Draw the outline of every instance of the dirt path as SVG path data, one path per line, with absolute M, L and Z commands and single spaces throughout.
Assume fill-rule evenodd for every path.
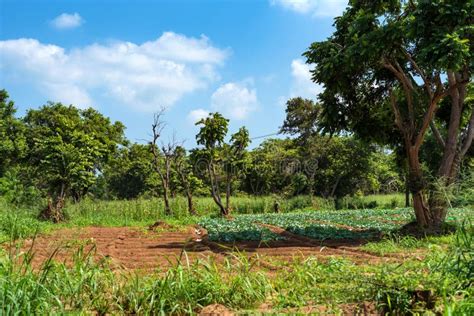
M 317 257 L 323 260 L 333 257 L 346 257 L 357 263 L 363 263 L 380 261 L 393 260 L 393 258 L 375 256 L 359 250 L 360 242 L 355 241 L 334 243 L 313 240 L 305 237 L 294 235 L 278 227 L 268 226 L 272 231 L 285 235 L 286 240 L 268 242 L 264 244 L 257 242 L 241 242 L 233 244 L 224 244 L 207 241 L 194 242 L 193 229 L 177 232 L 152 232 L 141 229 L 124 227 L 118 228 L 90 227 L 79 229 L 65 229 L 56 231 L 49 235 L 39 236 L 34 242 L 30 240 L 26 241 L 22 251 L 26 251 L 32 247 L 35 254 L 32 264 L 37 267 L 47 260 L 56 249 L 60 250 L 55 256 L 55 260 L 70 262 L 72 255 L 81 245 L 88 244 L 84 247 L 86 251 L 95 245 L 97 258 L 108 257 L 113 267 L 127 269 L 155 270 L 160 268 L 164 270 L 177 263 L 180 257 L 184 261 L 183 250 L 186 251 L 187 258 L 191 263 L 199 259 L 213 258 L 218 261 L 223 261 L 233 250 L 238 250 L 252 256 L 258 255 L 264 267 L 271 269 L 274 265 L 269 262 L 284 260 L 289 261 L 299 258 L 311 256 Z

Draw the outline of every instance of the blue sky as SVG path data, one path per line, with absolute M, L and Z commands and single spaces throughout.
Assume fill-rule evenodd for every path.
M 83 108 L 91 106 L 113 119 L 122 121 L 127 127 L 126 135 L 133 141 L 144 142 L 150 137 L 150 128 L 154 112 L 166 106 L 165 120 L 167 124 L 165 138 L 174 133 L 190 147 L 195 146 L 196 120 L 210 112 L 219 111 L 229 118 L 231 132 L 244 125 L 248 127 L 252 137 L 274 133 L 282 123 L 284 116 L 284 102 L 293 95 L 314 98 L 321 89 L 309 80 L 309 66 L 305 65 L 301 55 L 311 42 L 324 39 L 332 33 L 333 18 L 342 12 L 346 2 L 342 0 L 238 0 L 100 1 L 10 1 L 0 0 L 0 88 L 6 88 L 22 116 L 27 108 L 36 108 L 50 101 L 72 104 Z M 263 140 L 259 139 L 253 142 L 253 147 Z

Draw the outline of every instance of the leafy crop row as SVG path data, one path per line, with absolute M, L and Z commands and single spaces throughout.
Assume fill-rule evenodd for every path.
M 205 218 L 200 221 L 200 225 L 208 229 L 210 240 L 228 242 L 250 240 L 277 240 L 283 238 L 279 235 L 274 233 L 259 224 L 267 224 L 280 227 L 292 233 L 316 239 L 355 239 L 368 238 L 395 230 L 414 219 L 412 209 L 389 209 L 383 210 L 363 209 L 361 210 L 326 211 L 309 211 L 280 214 L 258 214 L 238 215 L 232 220 L 221 218 Z M 448 216 L 448 221 L 460 221 L 473 215 L 472 210 L 452 209 Z

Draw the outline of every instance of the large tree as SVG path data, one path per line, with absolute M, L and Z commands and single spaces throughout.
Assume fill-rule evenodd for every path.
M 113 152 L 117 149 L 117 145 L 124 142 L 124 127 L 122 123 L 118 122 L 113 123 L 94 109 L 81 110 L 72 106 L 65 106 L 60 103 L 49 103 L 37 110 L 29 110 L 24 119 L 26 130 L 25 134 L 28 147 L 26 159 L 28 164 L 33 167 L 34 176 L 38 179 L 39 184 L 44 190 L 48 198 L 48 206 L 41 212 L 41 217 L 57 222 L 64 220 L 63 209 L 66 199 L 74 194 L 84 193 L 93 185 L 97 178 L 97 174 Z
M 441 157 L 435 173 L 436 183 L 446 186 L 452 184 L 458 173 L 460 163 L 471 146 L 474 135 L 474 109 L 466 104 L 467 88 L 474 65 L 473 59 L 474 5 L 472 1 L 458 0 L 430 0 L 410 1 L 388 0 L 352 0 L 342 16 L 335 19 L 335 33 L 325 41 L 313 43 L 305 54 L 307 62 L 315 65 L 312 75 L 314 81 L 324 85 L 325 89 L 319 96 L 323 110 L 322 116 L 328 131 L 350 130 L 366 138 L 382 140 L 389 143 L 396 143 L 398 138 L 404 146 L 409 168 L 410 185 L 417 222 L 421 226 L 437 230 L 445 220 L 447 209 L 447 202 L 424 173 L 420 159 L 420 150 L 430 129 L 438 141 Z M 449 119 L 442 122 L 436 119 L 436 114 L 442 102 L 446 102 Z

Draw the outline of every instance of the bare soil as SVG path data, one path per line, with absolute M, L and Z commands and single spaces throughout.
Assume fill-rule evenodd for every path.
M 118 227 L 120 228 L 96 227 L 58 230 L 48 235 L 41 235 L 34 240 L 27 240 L 22 249 L 23 251 L 34 250 L 33 266 L 38 267 L 43 263 L 56 251 L 54 255 L 55 260 L 67 263 L 71 261 L 72 255 L 82 244 L 85 252 L 95 247 L 97 258 L 108 258 L 115 269 L 165 270 L 181 261 L 194 262 L 199 259 L 213 258 L 218 262 L 222 261 L 234 251 L 239 251 L 253 257 L 259 256 L 259 266 L 268 270 L 278 269 L 271 262 L 290 261 L 311 256 L 326 260 L 333 257 L 342 257 L 347 258 L 357 263 L 376 263 L 397 260 L 401 258 L 390 256 L 380 257 L 358 249 L 366 241 L 348 240 L 326 240 L 322 241 L 292 234 L 279 227 L 264 225 L 274 232 L 284 236 L 285 240 L 266 242 L 215 243 L 203 238 L 199 229 L 193 226 L 184 231 L 152 231 L 141 228 Z

